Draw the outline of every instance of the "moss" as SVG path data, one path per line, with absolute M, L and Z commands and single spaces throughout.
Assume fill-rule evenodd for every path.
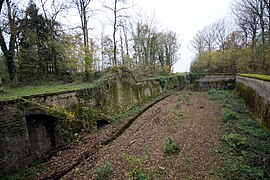
M 270 112 L 270 107 L 269 102 L 265 102 L 264 98 L 257 94 L 255 90 L 249 87 L 242 83 L 238 83 L 240 82 L 236 83 L 236 88 L 240 93 L 240 95 L 245 101 L 249 107 L 250 111 L 257 117 L 258 117 L 260 122 L 267 128 L 270 129 L 270 115 L 269 110 Z
M 261 80 L 268 81 L 270 82 L 270 76 L 269 75 L 255 74 L 238 74 L 239 76 L 251 78 L 257 79 Z
M 87 107 L 79 107 L 79 109 L 78 116 L 82 123 L 83 127 L 86 132 L 93 132 L 97 130 L 97 121 L 101 120 L 105 120 L 109 122 L 112 121 L 108 116 L 101 112 L 102 111 L 97 110 Z

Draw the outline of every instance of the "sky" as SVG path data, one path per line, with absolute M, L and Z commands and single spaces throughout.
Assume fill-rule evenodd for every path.
M 190 49 L 190 42 L 195 34 L 205 26 L 209 25 L 222 18 L 229 16 L 230 12 L 230 6 L 233 0 L 134 0 L 141 9 L 146 11 L 150 13 L 154 12 L 157 17 L 155 18 L 161 22 L 162 28 L 166 29 L 171 30 L 179 34 L 181 47 L 180 49 L 181 57 L 179 61 L 174 65 L 174 72 L 185 72 L 189 71 L 190 63 L 194 59 L 195 55 Z

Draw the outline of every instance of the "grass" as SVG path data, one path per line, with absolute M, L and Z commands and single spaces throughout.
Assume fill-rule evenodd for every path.
M 114 121 L 127 117 L 134 115 L 140 112 L 141 110 L 142 109 L 138 106 L 136 106 L 127 111 L 120 114 L 119 114 L 113 118 L 113 122 Z
M 136 157 L 128 154 L 124 156 L 125 163 L 126 162 L 130 168 L 130 171 L 126 173 L 127 179 L 134 180 L 132 179 L 141 180 L 149 180 L 151 179 L 146 171 L 142 168 L 147 162 L 145 158 L 143 157 Z
M 97 178 L 95 179 L 99 180 L 102 180 L 109 179 L 111 175 L 113 169 L 112 164 L 112 163 L 107 161 L 103 163 L 98 167 L 96 168 L 96 172 Z
M 270 76 L 268 75 L 254 74 L 237 74 L 240 76 L 251 78 L 262 80 L 266 81 L 270 81 Z
M 52 93 L 56 93 L 72 91 L 87 88 L 91 88 L 96 86 L 96 84 L 94 83 L 71 83 L 69 84 L 54 84 L 35 86 L 27 86 L 15 88 L 5 88 L 4 92 L 2 93 L 0 93 L 0 101 L 3 100 L 10 100 L 15 99 L 26 96 L 37 95 Z
M 166 155 L 170 155 L 178 153 L 180 149 L 180 144 L 174 140 L 170 137 L 168 137 L 166 141 L 165 146 L 164 152 Z
M 256 122 L 248 112 L 244 104 L 235 91 L 219 91 L 213 90 L 208 93 L 210 99 L 216 99 L 221 101 L 223 108 L 222 120 L 222 124 L 223 134 L 221 135 L 222 147 L 220 151 L 220 155 L 223 160 L 223 165 L 221 169 L 222 179 L 270 179 L 270 176 L 266 174 L 270 172 L 269 164 L 266 163 L 266 159 L 269 158 L 270 150 L 270 132 L 264 129 L 261 125 Z

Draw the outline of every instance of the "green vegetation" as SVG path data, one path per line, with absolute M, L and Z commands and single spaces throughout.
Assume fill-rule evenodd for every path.
M 0 101 L 3 100 L 7 100 L 14 99 L 26 96 L 38 95 L 49 94 L 66 92 L 73 91 L 86 88 L 91 88 L 96 86 L 96 84 L 92 83 L 71 83 L 69 84 L 52 84 L 48 85 L 32 86 L 26 86 L 18 88 L 9 88 L 4 90 L 4 94 L 3 92 L 0 97 Z
M 125 112 L 119 114 L 113 118 L 113 121 L 117 121 L 116 120 L 131 116 L 136 114 L 140 112 L 141 110 L 139 106 L 136 106 L 131 109 Z
M 43 171 L 45 169 L 40 165 L 40 161 L 34 161 L 33 160 L 32 165 L 36 167 L 34 168 L 28 169 L 24 169 L 18 172 L 8 175 L 9 176 L 0 177 L 1 180 L 15 180 L 30 179 L 28 180 L 33 179 L 37 179 L 37 174 Z
M 180 149 L 180 144 L 174 140 L 170 137 L 169 136 L 167 140 L 166 140 L 164 152 L 165 154 L 169 155 L 178 153 Z
M 224 114 L 223 112 L 222 117 L 223 134 L 221 138 L 223 145 L 219 153 L 222 157 L 223 161 L 223 165 L 221 171 L 222 179 L 269 179 L 269 164 L 267 161 L 270 151 L 270 132 L 262 128 L 247 112 L 243 102 L 239 97 L 238 93 L 234 91 L 222 91 L 212 90 L 208 92 L 210 99 L 214 97 L 222 102 Z
M 105 180 L 110 178 L 113 168 L 112 163 L 107 161 L 103 163 L 98 167 L 96 168 L 96 172 L 97 178 L 95 179 L 100 180 Z
M 223 111 L 222 119 L 224 123 L 226 123 L 230 121 L 233 121 L 237 119 L 236 113 L 232 111 L 228 110 L 227 109 L 224 113 Z
M 270 76 L 269 75 L 255 74 L 237 74 L 244 77 L 245 77 L 257 79 L 266 81 L 270 81 Z
M 131 170 L 127 173 L 126 174 L 127 178 L 131 180 L 131 179 L 142 180 L 150 180 L 150 179 L 147 173 L 141 167 L 142 165 L 146 163 L 146 162 L 145 158 L 138 158 L 134 156 L 130 155 L 126 155 L 125 154 L 124 159 L 127 163 Z

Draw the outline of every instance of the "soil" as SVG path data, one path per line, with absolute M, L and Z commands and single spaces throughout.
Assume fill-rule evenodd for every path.
M 220 146 L 219 138 L 220 128 L 220 107 L 217 101 L 207 100 L 207 94 L 202 92 L 191 92 L 187 90 L 183 90 L 170 96 L 159 102 L 145 112 L 140 116 L 117 138 L 108 144 L 103 146 L 99 142 L 107 138 L 111 127 L 106 127 L 98 133 L 83 137 L 76 143 L 72 145 L 75 149 L 70 148 L 70 152 L 66 153 L 66 158 L 72 161 L 72 155 L 67 155 L 72 152 L 77 157 L 82 157 L 76 155 L 76 147 L 80 153 L 85 152 L 92 152 L 83 157 L 87 158 L 62 177 L 61 179 L 93 179 L 97 178 L 96 168 L 101 167 L 104 162 L 112 162 L 112 170 L 110 179 L 136 179 L 140 175 L 146 175 L 151 179 L 219 179 L 217 171 L 221 161 L 216 151 Z M 164 152 L 165 147 L 165 143 L 169 136 L 181 145 L 178 153 L 169 155 Z M 59 162 L 56 156 L 55 162 Z M 66 162 L 58 164 L 61 166 Z

